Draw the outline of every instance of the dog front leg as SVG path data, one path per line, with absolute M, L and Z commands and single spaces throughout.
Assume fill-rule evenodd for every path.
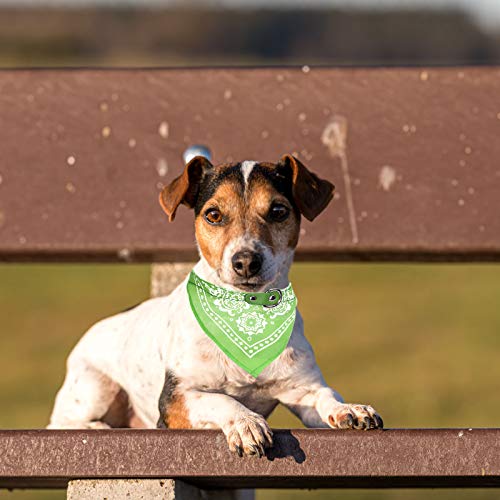
M 224 394 L 191 390 L 178 394 L 174 394 L 170 402 L 160 409 L 160 425 L 169 428 L 189 427 L 194 428 L 220 428 L 225 434 L 230 450 L 236 452 L 240 457 L 242 454 L 264 456 L 264 449 L 272 446 L 272 432 L 263 416 L 250 410 L 233 398 Z M 179 418 L 182 413 L 183 417 Z
M 306 427 L 329 427 L 339 429 L 367 429 L 383 428 L 382 418 L 371 406 L 359 404 L 346 404 L 338 393 L 323 383 L 315 383 L 308 386 L 299 386 L 278 395 L 278 400 L 299 417 Z

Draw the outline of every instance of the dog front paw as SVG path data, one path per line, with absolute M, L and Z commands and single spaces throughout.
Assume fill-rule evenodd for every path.
M 331 411 L 328 417 L 328 423 L 332 428 L 339 429 L 357 429 L 362 430 L 379 429 L 383 429 L 383 421 L 379 414 L 370 406 L 357 404 L 339 404 Z
M 241 457 L 244 455 L 257 456 L 262 457 L 265 453 L 265 449 L 271 447 L 273 443 L 273 434 L 266 420 L 261 415 L 250 413 L 239 417 L 228 425 L 224 430 L 230 450 L 237 453 Z

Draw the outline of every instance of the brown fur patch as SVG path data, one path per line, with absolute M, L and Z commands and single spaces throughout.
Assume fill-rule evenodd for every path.
M 240 187 L 236 181 L 231 180 L 222 183 L 217 189 L 211 199 L 206 202 L 195 222 L 196 237 L 201 251 L 208 262 L 214 269 L 218 269 L 223 255 L 224 250 L 228 242 L 244 233 L 245 211 L 244 201 L 240 194 Z M 204 214 L 208 208 L 216 208 L 221 211 L 226 222 L 220 226 L 214 226 L 207 223 L 204 219 Z
M 188 429 L 192 427 L 191 423 L 188 416 L 188 412 L 185 405 L 185 399 L 183 395 L 176 392 L 173 396 L 169 404 L 167 414 L 165 417 L 165 423 L 168 428 L 177 429 Z
M 272 249 L 274 253 L 286 250 L 288 248 L 294 248 L 297 244 L 299 236 L 300 224 L 298 217 L 296 217 L 292 207 L 286 197 L 279 193 L 263 176 L 256 179 L 252 185 L 248 198 L 249 212 L 251 215 L 250 231 L 254 237 L 264 242 Z M 273 203 L 279 203 L 287 206 L 290 210 L 290 215 L 288 219 L 282 223 L 276 224 L 268 223 L 265 218 L 270 208 Z

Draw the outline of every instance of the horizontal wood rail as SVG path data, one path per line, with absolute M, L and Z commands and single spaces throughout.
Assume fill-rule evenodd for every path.
M 450 487 L 500 487 L 500 429 L 413 429 L 362 432 L 321 430 L 275 430 L 275 446 L 262 458 L 240 458 L 229 452 L 224 436 L 220 431 L 158 430 L 61 431 L 33 430 L 0 431 L 0 487 L 12 488 L 22 487 L 63 488 L 71 479 L 162 478 L 180 479 L 197 486 L 207 488 L 239 487 L 280 488 L 331 488 Z
M 338 69 L 306 68 L 129 70 L 34 70 L 0 71 L 0 260 L 135 261 L 168 261 L 191 260 L 196 256 L 190 212 L 182 208 L 175 223 L 169 226 L 156 201 L 161 186 L 180 173 L 184 148 L 196 142 L 210 146 L 215 162 L 249 159 L 275 161 L 285 152 L 295 153 L 310 167 L 337 184 L 336 200 L 316 222 L 303 224 L 298 259 L 351 260 L 500 260 L 500 143 L 499 68 L 450 68 Z

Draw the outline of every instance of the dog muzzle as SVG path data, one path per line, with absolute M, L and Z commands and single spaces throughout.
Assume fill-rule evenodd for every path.
M 234 292 L 212 284 L 203 280 L 192 271 L 186 285 L 192 311 L 202 329 L 231 360 L 255 377 L 282 353 L 288 344 L 295 320 L 297 300 L 290 283 L 285 289 L 271 289 L 265 292 L 252 293 Z

